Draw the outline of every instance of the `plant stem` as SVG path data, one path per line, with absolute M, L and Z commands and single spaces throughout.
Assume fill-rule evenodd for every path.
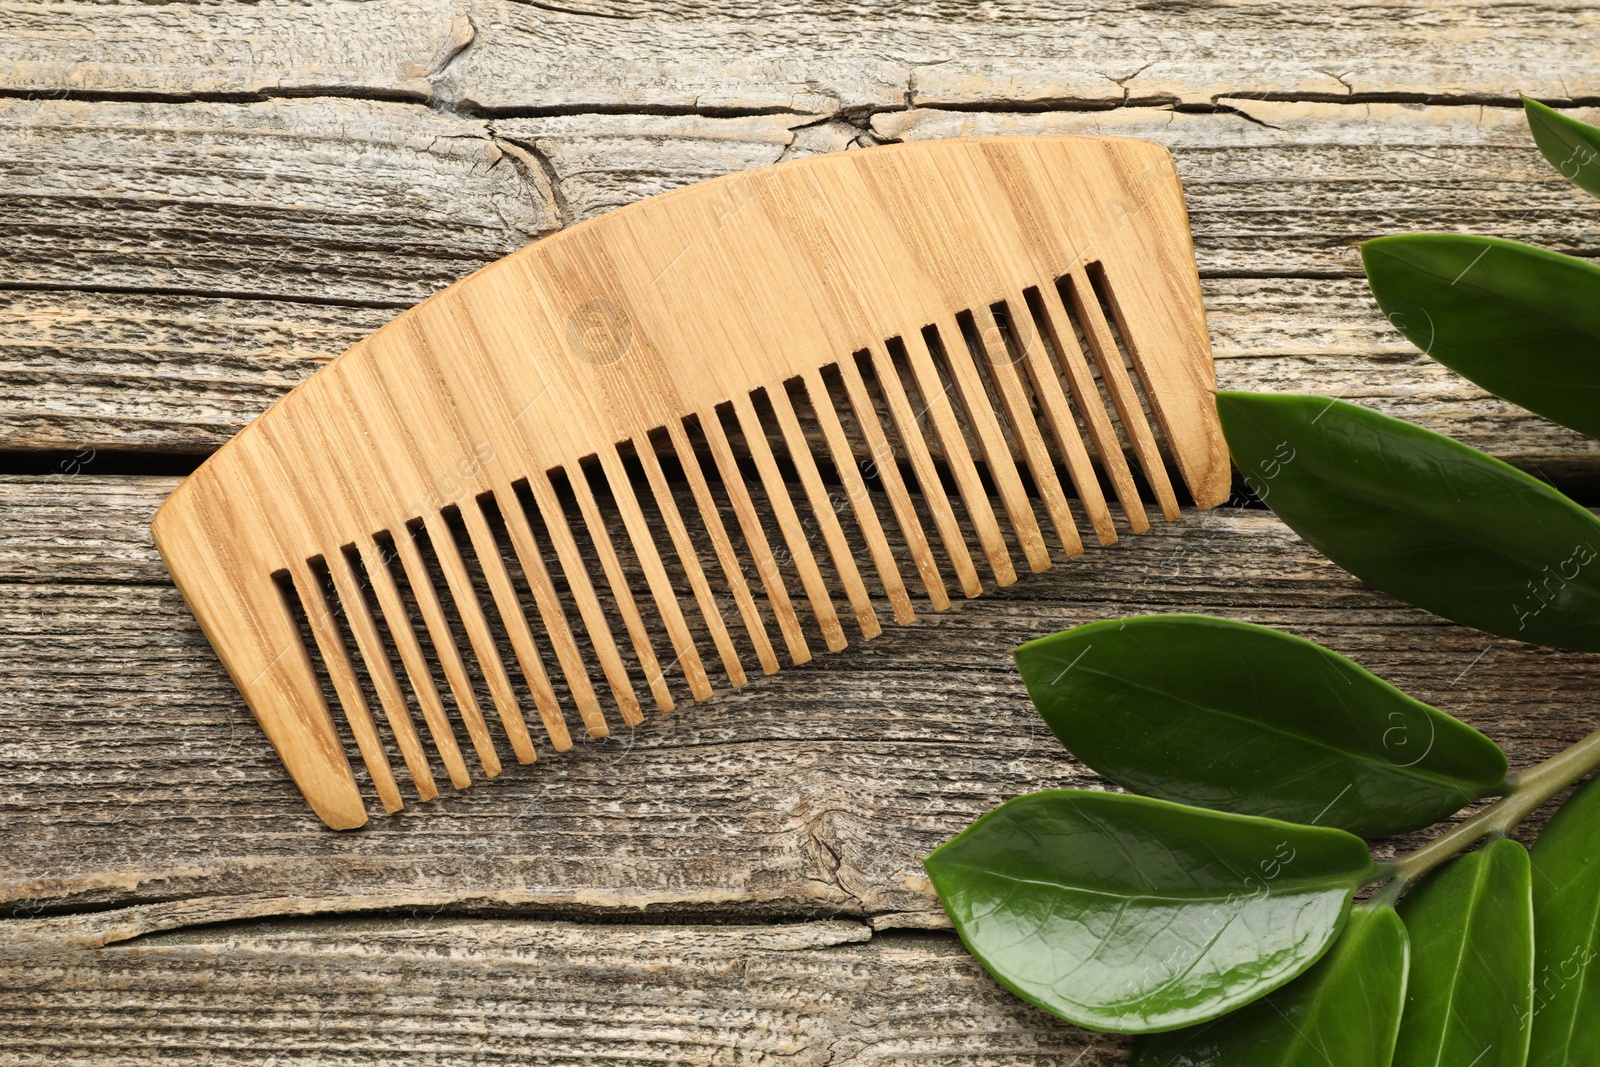
M 1488 807 L 1439 837 L 1385 865 L 1383 870 L 1393 878 L 1373 900 L 1392 904 L 1406 886 L 1477 841 L 1494 834 L 1506 834 L 1558 793 L 1600 767 L 1600 730 L 1596 730 L 1553 757 L 1509 778 L 1507 793 Z

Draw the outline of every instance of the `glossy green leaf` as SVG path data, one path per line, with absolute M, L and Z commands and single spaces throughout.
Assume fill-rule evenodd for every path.
M 1154 1032 L 1208 1020 L 1276 988 L 1298 975 L 1323 953 L 1343 922 L 1353 891 L 1372 876 L 1371 858 L 1361 840 L 1341 831 L 1196 809 L 1141 797 L 1079 790 L 1056 790 L 1020 796 L 989 813 L 927 857 L 924 864 L 951 920 L 971 953 L 1017 995 L 1077 1024 L 1115 1032 Z
M 1032 700 L 1055 735 L 1085 764 L 1130 790 L 1179 803 L 1334 827 L 1371 838 L 1424 828 L 1501 786 L 1508 766 L 1498 746 L 1474 729 L 1408 696 L 1329 649 L 1266 627 L 1201 616 L 1152 616 L 1088 624 L 1023 645 L 1014 655 Z
M 1564 114 L 1536 101 L 1524 97 L 1525 116 L 1536 144 L 1547 160 L 1566 178 L 1592 194 L 1600 195 L 1600 129 Z
M 1500 839 L 1457 859 L 1424 880 L 1403 899 L 1399 910 L 1413 945 L 1405 1009 L 1394 1057 L 1394 1067 L 1437 1067 L 1445 1063 L 1479 1067 L 1521 1067 L 1526 1063 L 1533 987 L 1534 933 L 1528 850 L 1513 840 Z
M 1600 917 L 1600 783 L 1600 778 L 1583 787 L 1559 810 L 1541 834 L 1532 851 L 1535 944 L 1534 1009 L 1529 1064 L 1533 1067 L 1559 1067 L 1600 1064 Z
M 1600 437 L 1600 264 L 1503 239 L 1454 234 L 1404 234 L 1375 239 L 1362 246 L 1362 257 L 1373 293 L 1393 325 L 1426 354 L 1499 396 L 1592 437 Z
M 1600 651 L 1600 521 L 1554 489 L 1483 453 L 1409 423 L 1326 397 L 1222 392 L 1217 401 L 1230 451 L 1254 490 L 1292 528 L 1316 549 L 1369 584 L 1442 616 L 1494 634 L 1555 647 Z
M 1342 934 L 1331 949 L 1313 968 L 1281 989 L 1229 1015 L 1200 1026 L 1140 1038 L 1129 1067 L 1383 1067 L 1390 1062 L 1405 996 L 1408 953 L 1407 932 L 1392 908 L 1353 908 Z

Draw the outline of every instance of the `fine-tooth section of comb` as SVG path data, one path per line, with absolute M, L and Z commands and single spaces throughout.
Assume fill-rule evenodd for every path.
M 1176 518 L 1183 489 L 1202 508 L 1227 497 L 1229 468 L 1211 397 L 1215 383 L 1181 190 L 1165 149 L 1133 140 L 1071 137 L 978 139 L 876 147 L 745 172 L 664 194 L 572 227 L 493 264 L 398 317 L 292 391 L 181 484 L 154 520 L 155 539 L 177 584 L 304 796 L 331 827 L 365 822 L 364 788 L 388 811 L 437 796 L 440 769 L 454 787 L 535 756 L 643 719 L 642 698 L 664 711 L 748 678 L 879 633 L 886 615 L 909 624 L 921 599 L 933 611 L 997 585 L 1150 525 L 1141 487 L 1165 518 Z
M 720 510 L 684 425 L 675 421 L 667 424 L 666 429 L 677 459 L 690 486 L 702 520 L 737 607 L 764 673 L 774 673 L 780 668 L 768 634 L 744 574 L 743 566 L 729 536 Z M 647 443 L 640 453 L 649 459 L 652 480 L 659 477 L 660 465 Z M 658 494 L 670 493 L 670 486 L 655 485 Z M 741 674 L 731 677 L 735 685 L 743 684 Z M 671 498 L 663 495 L 664 502 Z
M 1079 501 L 1101 544 L 1112 544 L 1117 538 L 1113 521 L 1100 483 L 1096 475 L 1071 404 L 1063 390 L 1060 376 L 1052 359 L 1052 351 L 1060 352 L 1059 342 L 1047 349 L 1049 330 L 1038 289 L 1029 289 L 1018 304 L 1005 306 L 1005 325 L 1008 341 L 1018 351 L 1039 410 L 1039 421 L 1045 426 L 1065 465 Z M 1092 428 L 1104 419 L 1104 412 L 1097 408 L 1085 418 Z M 1094 441 L 1111 441 L 1109 432 L 1102 437 L 1096 429 Z
M 1082 553 L 1082 543 L 1072 513 L 1033 411 L 1033 406 L 1015 362 L 1017 354 L 1004 338 L 998 317 L 992 307 L 971 315 L 963 314 L 961 321 L 964 335 L 978 361 L 989 368 L 994 391 L 999 397 L 999 407 L 1012 431 L 1059 540 L 1068 557 Z M 1045 551 L 1041 536 L 1040 549 Z
M 915 614 L 891 547 L 885 537 L 853 450 L 819 370 L 809 370 L 802 378 L 804 391 L 815 422 L 821 427 L 830 457 L 869 551 L 873 563 L 897 621 L 904 626 L 914 620 Z M 808 493 L 815 482 L 817 492 L 823 492 L 821 479 L 804 444 L 803 432 L 796 420 L 792 427 L 785 425 L 785 434 L 797 441 L 796 455 L 807 461 L 801 472 L 807 479 Z M 844 542 L 843 532 L 839 530 L 838 541 Z M 838 529 L 835 522 L 829 530 Z
M 810 661 L 811 653 L 779 566 L 742 473 L 722 427 L 720 416 L 713 410 L 704 421 L 696 420 L 696 424 L 703 434 L 725 492 L 731 500 L 741 530 L 784 638 L 792 662 L 797 665 Z
M 423 800 L 437 797 L 438 790 L 424 750 L 387 652 L 387 644 L 371 614 L 368 602 L 356 575 L 356 567 L 346 555 L 322 560 L 322 568 L 328 575 L 338 602 L 338 609 L 353 634 L 366 675 L 378 696 L 388 727 L 418 794 Z
M 874 379 L 878 383 L 902 445 L 909 459 L 917 484 L 933 515 L 936 526 L 966 596 L 973 597 L 981 593 L 981 585 L 958 521 L 920 428 L 921 411 L 913 407 L 895 368 L 893 357 L 886 342 L 882 347 L 875 346 L 869 351 Z
M 888 496 L 899 528 L 931 604 L 938 611 L 947 610 L 951 602 L 919 517 L 901 476 L 898 462 L 857 366 L 858 355 L 844 359 L 836 366 L 849 406 L 864 439 L 867 457 L 861 467 L 878 479 Z M 842 425 L 825 418 L 824 428 L 837 455 L 840 446 L 834 443 L 834 437 L 842 433 Z M 863 508 L 863 525 L 877 520 L 868 500 Z M 842 458 L 840 464 L 848 479 L 855 464 Z M 911 608 L 907 605 L 902 622 L 911 621 Z M 865 487 L 858 477 L 851 485 Z M 903 613 L 897 602 L 896 613 L 899 619 Z

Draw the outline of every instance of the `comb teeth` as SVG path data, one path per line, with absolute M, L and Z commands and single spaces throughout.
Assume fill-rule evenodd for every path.
M 1086 535 L 1109 544 L 1124 530 L 1149 528 L 1141 487 L 1169 519 L 1179 514 L 1169 459 L 1202 507 L 1225 497 L 1229 469 L 1208 391 L 1215 386 L 1179 193 L 1163 149 L 1133 141 L 1050 139 L 874 149 L 735 176 L 583 224 L 499 262 L 377 331 L 258 420 L 176 491 L 153 525 L 170 570 L 308 801 L 334 827 L 366 821 L 356 763 L 386 810 L 437 796 L 440 772 L 456 787 L 572 744 L 575 727 L 595 739 L 691 698 L 880 633 L 885 616 L 911 623 L 920 599 L 934 610 L 1081 553 Z M 1109 221 L 1093 200 L 1110 188 L 1139 203 Z
M 302 643 L 386 811 L 402 806 L 388 750 L 396 749 L 420 799 L 438 792 L 410 712 L 418 708 L 451 783 L 469 784 L 460 738 L 463 732 L 485 775 L 499 774 L 502 760 L 484 706 L 497 711 L 499 740 L 522 763 L 535 758 L 522 707 L 533 707 L 554 750 L 571 748 L 567 711 L 595 738 L 610 731 L 586 665 L 597 660 L 622 723 L 639 724 L 641 685 L 663 712 L 676 706 L 669 674 L 701 701 L 714 690 L 701 654 L 712 655 L 733 687 L 746 684 L 746 655 L 767 674 L 779 666 L 767 623 L 775 621 L 792 663 L 810 659 L 808 633 L 832 651 L 849 644 L 841 601 L 863 639 L 880 633 L 878 603 L 903 625 L 915 620 L 914 591 L 936 612 L 949 608 L 945 569 L 969 598 L 982 591 L 971 551 L 976 546 L 1000 585 L 1016 581 L 1015 557 L 1037 570 L 1082 552 L 1085 532 L 1108 544 L 1117 537 L 1106 489 L 1116 495 L 1129 530 L 1149 527 L 1125 450 L 1170 518 L 1178 509 L 1161 448 L 1098 262 L 989 305 L 962 310 L 785 382 L 772 383 L 599 452 L 589 465 L 533 474 L 359 540 L 346 552 L 290 564 L 281 585 L 304 624 Z M 810 610 L 806 620 L 796 612 L 789 590 L 798 588 Z M 410 693 L 403 693 L 390 654 L 397 653 Z M 703 537 L 692 537 L 685 510 L 698 517 Z M 563 584 L 558 587 L 546 560 L 552 549 Z M 619 632 L 631 643 L 629 663 L 615 640 Z M 944 471 L 958 490 L 954 502 L 945 489 Z M 806 424 L 822 444 L 813 455 Z M 937 535 L 930 541 L 919 502 Z M 385 713 L 382 735 L 371 709 Z

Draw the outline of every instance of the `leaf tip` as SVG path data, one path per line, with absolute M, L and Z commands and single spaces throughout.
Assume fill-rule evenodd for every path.
M 1542 102 L 1524 94 L 1519 94 L 1525 113 L 1530 119 L 1537 114 L 1542 117 L 1558 115 L 1555 110 Z
M 1236 410 L 1249 403 L 1249 399 L 1253 394 L 1244 391 L 1224 390 L 1218 390 L 1214 395 L 1216 404 L 1219 410 L 1232 409 Z

